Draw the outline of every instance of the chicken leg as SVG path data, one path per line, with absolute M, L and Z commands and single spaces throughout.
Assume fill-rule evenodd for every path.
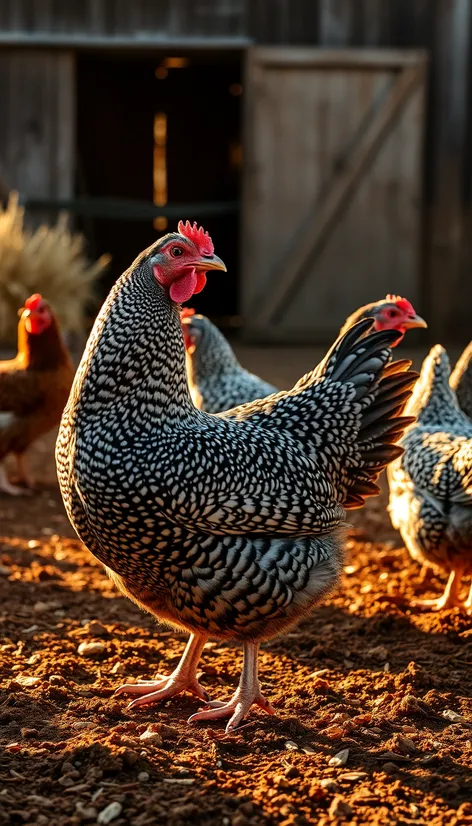
M 463 603 L 459 597 L 459 592 L 463 573 L 463 569 L 456 569 L 451 571 L 448 581 L 442 596 L 436 599 L 428 600 L 415 600 L 411 606 L 437 611 L 457 607 L 462 607 Z
M 468 615 L 472 616 L 472 583 L 469 590 L 469 593 L 467 598 L 463 604 L 464 609 Z
M 25 493 L 24 489 L 11 483 L 9 480 L 4 466 L 0 464 L 0 493 L 17 496 Z
M 226 732 L 229 733 L 238 727 L 253 704 L 257 705 L 269 714 L 275 714 L 275 710 L 261 692 L 260 684 L 258 678 L 258 659 L 259 643 L 248 643 L 243 644 L 243 667 L 239 684 L 232 698 L 226 702 L 215 701 L 208 703 L 206 708 L 194 714 L 189 718 L 188 723 L 203 722 L 231 717 L 226 727 Z
M 158 679 L 122 685 L 115 691 L 115 695 L 124 694 L 135 694 L 140 696 L 129 704 L 128 709 L 169 699 L 185 690 L 190 692 L 205 702 L 209 702 L 209 695 L 199 683 L 196 676 L 197 666 L 207 637 L 196 634 L 191 634 L 183 655 L 176 669 L 169 676 L 158 674 Z

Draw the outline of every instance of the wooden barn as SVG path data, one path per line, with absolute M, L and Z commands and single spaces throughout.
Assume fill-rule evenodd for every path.
M 117 0 L 0 0 L 0 195 L 17 188 L 33 222 L 66 208 L 87 237 L 91 254 L 112 253 L 114 279 L 139 251 L 182 217 L 199 220 L 211 230 L 218 252 L 228 264 L 229 276 L 217 288 L 204 291 L 196 307 L 218 319 L 241 319 L 246 337 L 261 341 L 328 341 L 354 307 L 392 292 L 405 294 L 430 321 L 431 338 L 463 340 L 472 336 L 469 222 L 471 190 L 470 0 Z

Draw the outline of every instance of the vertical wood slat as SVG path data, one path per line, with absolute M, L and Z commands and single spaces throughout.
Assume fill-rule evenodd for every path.
M 90 33 L 94 35 L 102 35 L 106 29 L 106 18 L 103 3 L 99 0 L 86 0 L 86 8 L 88 24 Z
M 467 76 L 467 67 L 470 60 L 471 4 L 469 0 L 459 3 L 451 3 L 446 0 L 438 0 L 438 14 L 436 20 L 435 45 L 435 94 L 431 140 L 432 160 L 432 171 L 434 183 L 432 205 L 430 214 L 429 309 L 433 329 L 438 338 L 445 337 L 455 325 L 454 318 L 458 303 L 463 249 L 462 245 L 464 228 L 463 185 L 466 153 L 471 148 L 466 146 L 467 126 L 464 116 L 470 97 Z
M 0 55 L 0 108 L 5 114 L 0 137 L 0 167 L 3 171 L 9 188 L 17 189 L 21 195 L 30 196 L 67 198 L 73 196 L 74 159 L 75 65 L 74 54 L 65 51 L 49 53 L 35 50 L 1 50 Z
M 350 45 L 352 36 L 353 20 L 356 10 L 353 3 L 349 0 L 320 0 L 319 5 L 319 31 L 320 45 L 331 46 L 343 46 Z

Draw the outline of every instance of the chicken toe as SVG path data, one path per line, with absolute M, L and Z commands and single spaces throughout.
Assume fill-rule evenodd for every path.
M 115 691 L 115 695 L 124 694 L 135 694 L 140 695 L 129 703 L 128 708 L 133 708 L 166 700 L 171 698 L 184 691 L 190 692 L 205 702 L 209 702 L 209 696 L 205 689 L 201 686 L 195 678 L 186 678 L 181 674 L 176 674 L 177 670 L 170 675 L 160 680 L 139 682 L 135 684 L 126 684 L 120 687 Z
M 206 641 L 206 637 L 195 635 L 191 635 L 183 655 L 176 669 L 169 675 L 158 674 L 156 680 L 143 680 L 136 683 L 122 685 L 115 691 L 115 695 L 125 694 L 138 695 L 137 699 L 131 701 L 127 708 L 133 708 L 166 700 L 184 691 L 190 692 L 205 702 L 209 702 L 209 695 L 197 680 L 196 672 L 201 653 Z
M 412 607 L 433 611 L 438 611 L 447 609 L 451 609 L 455 607 L 464 607 L 464 602 L 459 598 L 459 593 L 463 571 L 458 569 L 451 571 L 445 590 L 440 598 L 428 600 L 416 600 L 412 602 Z
M 212 701 L 203 710 L 192 715 L 188 720 L 189 723 L 200 722 L 222 719 L 231 717 L 226 727 L 226 732 L 228 733 L 234 730 L 241 724 L 252 705 L 257 705 L 269 714 L 275 714 L 275 710 L 270 703 L 259 690 L 255 693 L 243 692 L 239 686 L 232 698 L 227 702 Z
M 253 643 L 245 643 L 243 649 L 244 653 L 243 668 L 239 685 L 232 698 L 226 702 L 215 701 L 208 703 L 205 709 L 192 715 L 187 722 L 191 723 L 222 719 L 231 717 L 226 727 L 227 734 L 236 729 L 241 723 L 252 705 L 257 705 L 269 714 L 275 714 L 275 710 L 267 699 L 262 694 L 257 674 L 257 661 L 259 644 Z
M 4 467 L 0 465 L 0 493 L 4 493 L 10 495 L 18 496 L 19 495 L 23 495 L 28 492 L 24 489 L 11 483 L 9 480 Z
M 472 616 L 472 584 L 471 584 L 468 596 L 464 603 L 463 602 L 463 607 L 465 611 L 468 615 Z

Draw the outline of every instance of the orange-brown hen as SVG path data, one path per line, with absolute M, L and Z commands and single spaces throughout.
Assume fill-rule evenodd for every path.
M 66 347 L 62 340 L 57 321 L 48 303 L 37 293 L 28 298 L 20 312 L 18 331 L 18 352 L 14 359 L 0 362 L 0 491 L 14 495 L 24 492 L 21 487 L 11 484 L 7 476 L 3 461 L 8 454 L 14 454 L 17 462 L 19 480 L 27 487 L 33 487 L 33 483 L 26 461 L 25 452 L 36 439 L 59 423 L 69 394 L 74 373 L 74 368 Z

